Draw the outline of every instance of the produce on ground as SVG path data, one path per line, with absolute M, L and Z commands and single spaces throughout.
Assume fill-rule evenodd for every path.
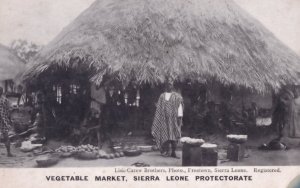
M 217 148 L 217 146 L 218 145 L 209 143 L 205 143 L 200 147 L 203 148 Z
M 81 145 L 77 147 L 71 146 L 62 146 L 55 150 L 56 152 L 61 153 L 67 152 L 70 153 L 87 152 L 93 152 L 97 153 L 99 149 L 97 149 L 99 148 L 94 146 L 87 144 L 89 145 Z
M 229 134 L 231 135 L 227 135 L 227 139 L 231 142 L 238 143 L 243 143 L 247 141 L 248 136 L 246 135 L 237 135 Z
M 100 158 L 111 159 L 125 156 L 123 152 L 120 152 L 108 153 L 103 150 L 99 150 L 99 148 L 88 144 L 89 145 L 81 145 L 77 147 L 71 146 L 62 146 L 55 150 L 55 152 L 59 153 L 62 157 L 69 157 L 74 154 L 75 154 L 76 157 L 80 159 L 93 159 Z
M 192 144 L 199 144 L 200 145 L 204 143 L 205 141 L 203 139 L 199 139 L 187 137 L 182 137 L 180 140 L 181 143 Z
M 108 154 L 108 153 L 103 150 L 99 150 L 98 155 L 99 153 L 99 158 L 110 159 L 112 159 L 122 157 L 124 156 L 124 153 L 122 152 L 117 152 Z

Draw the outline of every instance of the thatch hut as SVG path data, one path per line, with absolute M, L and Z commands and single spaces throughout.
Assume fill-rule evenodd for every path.
M 16 92 L 14 86 L 14 84 L 13 80 L 21 74 L 25 69 L 25 64 L 18 56 L 14 54 L 14 52 L 7 47 L 1 44 L 0 45 L 0 86 L 4 88 L 5 92 Z
M 177 0 L 96 0 L 89 8 L 82 13 L 71 23 L 52 41 L 41 50 L 34 61 L 30 64 L 24 78 L 28 82 L 49 80 L 47 75 L 59 72 L 75 70 L 77 76 L 81 75 L 90 81 L 100 85 L 105 78 L 119 81 L 124 88 L 131 82 L 138 86 L 145 84 L 155 85 L 163 83 L 166 76 L 171 76 L 182 82 L 186 80 L 198 83 L 216 83 L 227 86 L 233 85 L 238 88 L 245 88 L 260 93 L 266 93 L 272 91 L 277 91 L 284 85 L 297 83 L 299 79 L 298 75 L 300 58 L 280 41 L 258 21 L 242 9 L 233 0 L 191 0 L 187 1 Z M 41 79 L 44 74 L 47 79 Z M 71 74 L 64 76 L 69 78 Z

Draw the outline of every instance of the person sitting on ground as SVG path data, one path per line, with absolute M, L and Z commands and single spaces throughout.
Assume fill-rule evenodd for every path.
M 0 87 L 0 129 L 2 134 L 4 138 L 5 146 L 7 151 L 7 155 L 8 157 L 12 157 L 15 155 L 12 155 L 10 148 L 10 142 L 9 135 L 8 135 L 10 127 L 9 110 L 9 103 L 8 99 L 3 96 L 3 89 L 4 88 Z

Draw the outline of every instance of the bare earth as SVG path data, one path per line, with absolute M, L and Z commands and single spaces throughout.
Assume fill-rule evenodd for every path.
M 129 166 L 137 162 L 143 162 L 152 166 L 181 166 L 181 159 L 167 158 L 160 156 L 159 152 L 148 152 L 136 157 L 126 157 L 111 159 L 101 159 L 85 161 L 86 160 L 79 160 L 72 158 L 63 159 L 56 165 L 52 167 L 102 167 L 125 166 Z M 299 161 L 300 152 L 300 148 L 294 148 L 287 151 L 260 151 L 256 149 L 248 149 L 248 157 L 239 162 L 223 161 L 221 160 L 226 158 L 226 154 L 225 150 L 219 150 L 219 166 L 267 166 L 276 165 L 280 166 L 293 165 L 300 165 L 300 159 Z M 0 159 L 0 167 L 5 168 L 26 168 L 37 167 L 35 160 L 40 157 L 35 156 L 31 153 L 24 153 L 18 150 L 19 149 L 14 149 L 14 153 L 18 156 L 17 157 L 9 158 L 5 156 L 5 148 L 2 146 L 0 150 L 1 154 Z M 176 152 L 181 156 L 181 150 Z
M 257 149 L 257 147 L 264 143 L 267 143 L 277 135 L 268 134 L 252 137 L 250 137 L 246 144 L 247 149 L 246 154 L 247 158 L 245 158 L 241 161 L 237 162 L 228 161 L 226 158 L 226 150 L 224 149 L 229 144 L 224 135 L 212 135 L 204 139 L 208 142 L 215 143 L 218 145 L 218 166 L 277 166 L 300 165 L 300 139 L 295 139 L 285 138 L 281 139 L 291 148 L 289 150 L 281 151 L 262 151 Z M 62 159 L 59 163 L 51 167 L 102 167 L 125 166 L 130 166 L 134 163 L 139 162 L 143 162 L 151 166 L 182 166 L 182 160 L 178 159 L 162 157 L 159 152 L 148 152 L 136 157 L 125 157 L 112 159 L 82 160 L 71 158 Z M 28 168 L 37 167 L 36 160 L 37 159 L 44 156 L 35 156 L 32 152 L 26 153 L 20 151 L 19 148 L 12 147 L 13 152 L 17 157 L 10 158 L 6 157 L 6 153 L 4 145 L 0 144 L 0 168 Z M 55 149 L 65 144 L 61 142 L 51 141 L 48 146 Z M 140 143 L 142 142 L 141 137 L 137 138 L 131 137 L 129 140 Z M 181 158 L 182 152 L 179 146 L 177 153 Z M 121 142 L 125 142 L 124 137 Z

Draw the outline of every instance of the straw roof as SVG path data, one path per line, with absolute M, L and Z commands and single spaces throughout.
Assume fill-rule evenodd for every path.
M 25 63 L 16 55 L 7 47 L 1 44 L 0 45 L 0 81 L 12 79 L 15 79 L 16 77 L 17 76 L 25 70 Z
M 51 67 L 74 67 L 72 58 L 80 58 L 81 62 L 88 65 L 93 71 L 91 80 L 99 84 L 104 75 L 113 75 L 125 84 L 133 80 L 140 84 L 147 83 L 155 84 L 164 82 L 165 76 L 169 75 L 179 80 L 188 79 L 201 82 L 206 82 L 210 80 L 217 80 L 223 84 L 243 86 L 260 92 L 264 92 L 270 89 L 277 90 L 283 85 L 296 83 L 298 79 L 297 74 L 299 70 L 300 58 L 288 48 L 260 23 L 243 10 L 231 0 L 97 0 L 68 26 L 51 42 L 41 50 L 34 62 L 31 63 L 25 77 L 30 79 L 34 78 Z

